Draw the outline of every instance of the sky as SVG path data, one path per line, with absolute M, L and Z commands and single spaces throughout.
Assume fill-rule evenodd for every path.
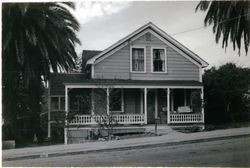
M 79 22 L 81 27 L 78 36 L 81 41 L 82 45 L 76 47 L 77 54 L 80 54 L 82 50 L 104 50 L 116 42 L 140 27 L 149 22 L 152 22 L 185 46 L 198 55 L 210 64 L 210 66 L 219 66 L 229 62 L 233 62 L 242 67 L 250 67 L 250 52 L 247 57 L 245 52 L 242 48 L 240 57 L 238 54 L 238 50 L 234 51 L 230 42 L 228 49 L 223 49 L 221 43 L 216 44 L 214 35 L 212 31 L 212 26 L 204 27 L 204 18 L 206 13 L 201 11 L 195 12 L 195 8 L 199 1 L 188 1 L 183 2 L 177 1 L 103 1 L 86 1 L 84 2 L 76 2 L 76 9 L 73 13 Z

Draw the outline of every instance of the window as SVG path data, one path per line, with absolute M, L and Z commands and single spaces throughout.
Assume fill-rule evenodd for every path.
M 153 64 L 152 66 L 153 72 L 166 72 L 166 54 L 165 49 L 161 48 L 163 49 L 154 49 L 153 47 L 152 54 L 153 54 L 152 57 L 152 64 Z
M 132 48 L 132 72 L 145 72 L 145 52 L 144 48 Z
M 115 112 L 123 112 L 123 90 L 121 89 L 112 89 L 110 92 L 110 111 Z
M 65 98 L 62 96 L 55 96 L 51 97 L 51 110 L 54 111 L 61 110 L 65 110 Z

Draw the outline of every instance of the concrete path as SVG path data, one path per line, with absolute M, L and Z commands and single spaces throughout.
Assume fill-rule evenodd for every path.
M 29 158 L 48 157 L 67 155 L 80 154 L 100 151 L 121 150 L 135 148 L 143 148 L 149 146 L 153 146 L 170 145 L 184 143 L 182 144 L 203 141 L 208 141 L 218 139 L 223 139 L 242 136 L 246 136 L 250 135 L 250 127 L 245 127 L 243 128 L 238 128 L 217 130 L 205 132 L 189 133 L 182 133 L 170 130 L 165 134 L 161 136 L 144 137 L 127 139 L 122 140 L 110 141 L 106 141 L 88 142 L 80 144 L 62 145 L 55 145 L 39 147 L 23 148 L 17 149 L 3 150 L 2 155 L 3 161 L 8 160 L 25 159 Z

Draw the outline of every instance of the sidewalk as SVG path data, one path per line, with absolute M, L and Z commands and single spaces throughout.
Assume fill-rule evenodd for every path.
M 65 155 L 81 154 L 85 153 L 101 151 L 119 150 L 141 148 L 151 146 L 171 145 L 178 144 L 190 143 L 203 141 L 207 141 L 219 139 L 223 139 L 235 137 L 246 136 L 250 135 L 250 127 L 245 127 L 243 128 L 238 128 L 218 130 L 210 131 L 206 132 L 188 133 L 183 133 L 177 132 L 173 130 L 169 130 L 161 136 L 145 137 L 126 139 L 122 140 L 106 141 L 88 142 L 80 144 L 61 145 L 57 145 L 38 147 L 25 148 L 5 150 L 2 151 L 2 155 L 3 161 L 9 160 L 24 159 L 30 158 L 49 157 Z

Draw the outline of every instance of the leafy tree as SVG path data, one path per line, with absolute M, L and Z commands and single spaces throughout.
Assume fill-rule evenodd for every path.
M 66 71 L 74 68 L 74 60 L 77 56 L 74 48 L 75 44 L 80 42 L 75 33 L 79 28 L 79 24 L 70 12 L 71 9 L 74 9 L 74 4 L 67 2 L 62 3 L 58 2 L 54 3 L 3 3 L 2 8 L 2 43 L 3 83 L 3 116 L 6 122 L 10 124 L 15 136 L 16 128 L 15 128 L 17 108 L 17 98 L 19 94 L 18 90 L 20 83 L 20 78 L 24 87 L 29 90 L 29 97 L 31 102 L 30 107 L 33 114 L 32 119 L 39 119 L 39 106 L 41 94 L 39 90 L 42 81 L 46 81 L 49 77 L 50 71 L 58 72 L 59 71 Z
M 242 41 L 242 37 L 244 43 L 246 54 L 247 54 L 250 41 L 250 1 L 246 0 L 232 1 L 219 1 L 212 0 L 208 1 L 200 1 L 196 8 L 196 11 L 200 9 L 202 11 L 207 11 L 207 13 L 204 21 L 205 25 L 205 26 L 213 24 L 213 31 L 215 35 L 216 42 L 217 44 L 222 35 L 222 48 L 227 48 L 228 44 L 229 37 L 233 44 L 234 51 L 236 47 L 237 47 L 239 51 L 239 56 L 240 54 L 241 45 Z
M 215 66 L 208 70 L 206 70 L 203 76 L 204 86 L 205 105 L 206 121 L 209 123 L 234 122 L 246 120 L 249 115 L 249 109 L 247 109 L 247 101 L 249 101 L 245 95 L 248 91 L 250 84 L 250 69 L 238 67 L 234 64 L 228 63 L 216 69 Z

